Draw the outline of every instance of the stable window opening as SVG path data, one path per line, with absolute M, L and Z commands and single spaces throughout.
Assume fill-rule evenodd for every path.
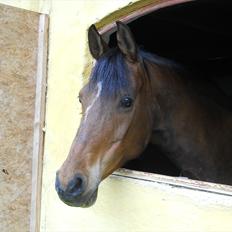
M 231 24 L 232 20 L 232 2 L 228 0 L 226 1 L 206 0 L 204 1 L 193 1 L 179 4 L 159 9 L 140 17 L 136 17 L 135 20 L 131 20 L 128 24 L 134 35 L 136 42 L 146 50 L 160 56 L 168 58 L 186 66 L 196 72 L 198 78 L 206 78 L 212 82 L 222 93 L 228 100 L 225 106 L 231 111 L 232 87 L 232 72 L 231 68 L 232 62 L 232 48 L 231 44 L 232 38 Z M 138 158 L 127 163 L 124 167 L 128 169 L 141 171 L 172 176 L 182 176 L 181 170 L 156 146 L 149 144 L 145 150 Z M 112 48 L 116 46 L 116 32 L 110 33 L 105 33 L 109 39 L 109 44 Z

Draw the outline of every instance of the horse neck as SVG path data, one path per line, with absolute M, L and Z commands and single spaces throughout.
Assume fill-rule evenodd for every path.
M 186 91 L 186 84 L 175 69 L 167 66 L 159 65 L 151 63 L 147 67 L 147 71 L 152 89 L 152 96 L 153 102 L 152 113 L 154 116 L 154 129 L 166 127 L 169 123 L 170 115 L 174 113 L 179 106 L 180 101 L 181 103 L 189 101 L 188 91 Z

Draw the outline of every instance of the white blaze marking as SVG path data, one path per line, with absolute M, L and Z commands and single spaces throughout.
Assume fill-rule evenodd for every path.
M 92 108 L 96 101 L 99 97 L 101 93 L 102 89 L 102 84 L 100 81 L 97 85 L 98 91 L 97 89 L 97 93 L 91 104 L 87 107 L 85 114 L 84 120 L 85 122 L 87 118 L 90 110 Z

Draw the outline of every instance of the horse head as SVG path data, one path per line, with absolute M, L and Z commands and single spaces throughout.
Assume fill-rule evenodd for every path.
M 67 158 L 57 173 L 56 180 L 56 189 L 61 200 L 70 206 L 87 207 L 92 205 L 96 201 L 98 187 L 101 181 L 121 166 L 127 161 L 135 158 L 141 153 L 149 142 L 152 130 L 151 99 L 150 92 L 149 79 L 146 73 L 144 64 L 141 61 L 138 54 L 138 47 L 128 26 L 120 22 L 117 22 L 117 48 L 109 48 L 106 43 L 93 25 L 88 30 L 89 49 L 96 62 L 91 74 L 89 81 L 81 90 L 79 94 L 80 102 L 82 106 L 82 116 L 79 128 L 73 142 Z

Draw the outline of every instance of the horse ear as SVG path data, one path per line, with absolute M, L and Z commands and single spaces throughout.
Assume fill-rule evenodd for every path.
M 116 22 L 117 26 L 117 40 L 118 46 L 120 50 L 126 57 L 130 62 L 136 61 L 137 59 L 137 45 L 135 41 L 131 31 L 129 27 L 125 24 L 119 21 Z
M 103 39 L 97 30 L 95 26 L 96 25 L 91 25 L 88 31 L 88 37 L 89 49 L 91 54 L 96 60 L 98 59 L 109 49 L 107 44 Z

